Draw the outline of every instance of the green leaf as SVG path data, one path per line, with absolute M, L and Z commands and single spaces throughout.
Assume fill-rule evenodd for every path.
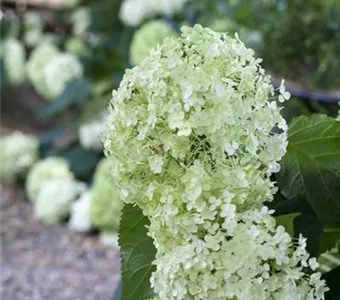
M 284 226 L 287 232 L 288 233 L 289 233 L 291 237 L 294 237 L 294 220 L 298 215 L 299 217 L 300 213 L 289 213 L 291 214 L 277 216 L 275 217 L 277 226 L 281 225 Z
M 277 177 L 277 181 L 282 194 L 289 199 L 294 197 L 300 194 L 304 196 L 310 204 L 322 223 L 332 223 L 340 220 L 340 123 L 333 118 L 322 115 L 313 115 L 309 117 L 302 116 L 293 120 L 289 127 L 287 152 L 281 163 L 281 170 Z
M 156 251 L 153 244 L 152 238 L 147 235 L 148 229 L 145 227 L 149 225 L 149 221 L 147 217 L 143 215 L 141 209 L 130 204 L 125 204 L 123 209 L 119 232 L 119 243 L 121 250 L 121 257 L 122 275 L 123 283 L 121 300 L 140 300 L 152 298 L 154 294 L 150 284 L 150 275 L 155 271 L 155 267 L 152 263 L 155 257 Z
M 62 93 L 55 99 L 45 106 L 37 109 L 36 114 L 38 117 L 43 119 L 51 117 L 65 110 L 72 105 L 81 103 L 85 101 L 89 96 L 92 92 L 92 87 L 91 83 L 87 80 L 82 78 L 80 78 L 71 82 L 67 85 Z
M 339 250 L 340 253 L 340 226 L 338 226 L 334 225 L 334 226 L 325 227 L 321 236 L 320 245 L 320 253 L 324 252 L 333 248 L 338 244 Z

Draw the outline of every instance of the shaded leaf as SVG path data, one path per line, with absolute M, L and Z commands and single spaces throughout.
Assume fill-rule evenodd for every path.
M 62 93 L 55 99 L 45 106 L 37 109 L 36 114 L 38 117 L 44 119 L 55 115 L 63 111 L 72 105 L 82 103 L 88 98 L 92 91 L 92 87 L 91 83 L 87 80 L 82 78 L 80 78 L 71 82 L 67 85 Z
M 154 247 L 152 239 L 147 234 L 147 226 L 149 225 L 149 221 L 147 217 L 143 215 L 141 209 L 130 204 L 125 204 L 123 209 L 119 232 L 119 243 L 121 250 L 121 260 L 123 285 L 122 290 L 122 300 L 140 300 L 152 298 L 154 294 L 150 284 L 150 277 L 153 271 L 155 271 L 155 267 L 152 263 L 155 257 L 156 251 Z
M 293 120 L 289 127 L 287 152 L 281 163 L 281 170 L 277 177 L 278 184 L 283 195 L 287 198 L 292 198 L 302 193 L 306 198 L 321 221 L 325 223 L 337 222 L 340 218 L 340 123 L 333 118 L 322 115 L 313 115 L 310 117 L 299 117 Z

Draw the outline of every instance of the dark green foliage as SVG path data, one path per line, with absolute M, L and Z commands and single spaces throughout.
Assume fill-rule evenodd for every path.
M 153 294 L 149 281 L 151 274 L 155 269 L 155 266 L 151 264 L 154 259 L 156 251 L 151 238 L 147 234 L 147 226 L 149 225 L 149 221 L 147 217 L 143 215 L 141 209 L 130 204 L 125 204 L 123 210 L 119 232 L 119 243 L 121 250 L 121 256 L 122 278 L 123 282 L 122 289 L 122 300 L 140 300 L 152 298 Z

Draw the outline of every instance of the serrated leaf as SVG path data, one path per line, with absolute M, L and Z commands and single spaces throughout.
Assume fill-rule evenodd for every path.
M 140 300 L 152 298 L 154 294 L 150 284 L 150 275 L 155 271 L 155 267 L 152 263 L 155 257 L 156 251 L 151 238 L 147 234 L 147 230 L 146 226 L 150 225 L 148 218 L 142 214 L 141 209 L 130 204 L 125 204 L 123 209 L 119 232 L 119 242 L 121 253 L 122 283 L 123 281 L 121 300 Z
M 43 119 L 51 117 L 63 111 L 72 105 L 82 103 L 88 98 L 92 91 L 92 85 L 88 80 L 81 78 L 74 80 L 67 85 L 62 93 L 55 99 L 45 106 L 37 109 L 36 114 L 38 117 Z
M 283 195 L 288 198 L 292 198 L 300 194 L 305 196 L 315 212 L 323 223 L 330 223 L 340 221 L 340 123 L 333 118 L 322 115 L 313 115 L 310 117 L 299 117 L 293 120 L 289 127 L 287 152 L 281 163 L 281 170 L 277 177 L 278 184 Z

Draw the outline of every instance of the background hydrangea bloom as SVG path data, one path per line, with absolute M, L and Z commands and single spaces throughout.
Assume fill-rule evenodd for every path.
M 271 201 L 276 190 L 275 183 L 270 180 L 270 175 L 280 170 L 279 162 L 286 150 L 286 136 L 287 126 L 276 104 L 274 89 L 251 49 L 247 49 L 239 39 L 197 25 L 193 28 L 183 27 L 181 37 L 166 39 L 163 45 L 155 49 L 136 67 L 127 71 L 118 89 L 113 92 L 112 105 L 105 140 L 105 152 L 112 162 L 111 174 L 120 196 L 128 203 L 137 204 L 150 219 L 149 233 L 157 250 L 155 262 L 156 269 L 151 278 L 151 283 L 157 295 L 155 299 L 169 300 L 174 299 L 289 299 L 290 295 L 296 295 L 296 299 L 323 299 L 323 294 L 326 289 L 317 272 L 309 277 L 303 273 L 303 266 L 314 268 L 315 262 L 310 260 L 305 248 L 305 240 L 301 237 L 294 252 L 291 239 L 282 226 L 276 228 L 274 219 L 264 202 Z M 282 84 L 279 90 L 279 100 L 283 102 L 290 97 Z
M 99 163 L 96 170 L 94 178 L 94 182 L 92 188 L 91 215 L 91 220 L 94 226 L 101 230 L 116 233 L 118 230 L 118 228 L 123 202 L 117 195 L 117 192 L 114 184 L 111 179 L 110 170 L 110 162 L 106 159 L 102 159 Z
M 121 6 L 119 14 L 120 19 L 126 24 L 131 26 L 135 26 L 141 23 L 145 19 L 152 16 L 157 15 L 161 15 L 170 16 L 174 15 L 178 11 L 180 11 L 188 0 L 124 0 Z
M 97 151 L 102 151 L 103 147 L 102 139 L 102 135 L 106 128 L 106 122 L 107 114 L 105 113 L 106 114 L 101 114 L 98 118 L 87 123 L 81 124 L 79 128 L 79 141 L 83 148 L 87 149 L 91 149 Z
M 92 198 L 90 189 L 81 195 L 77 201 L 72 204 L 71 209 L 71 215 L 68 224 L 69 229 L 76 232 L 89 232 L 92 226 L 90 218 L 90 214 L 91 200 Z
M 53 179 L 46 182 L 44 184 L 40 189 L 38 193 L 37 198 L 34 204 L 34 213 L 37 219 L 43 223 L 48 225 L 52 225 L 57 223 L 65 219 L 69 215 L 71 206 L 72 204 L 82 192 L 86 190 L 85 184 L 77 182 L 74 179 Z
M 166 37 L 170 37 L 176 35 L 175 31 L 171 27 L 168 23 L 161 20 L 155 20 L 147 23 L 135 32 L 130 46 L 130 63 L 133 65 L 140 63 L 148 54 L 151 49 L 155 47 L 159 44 L 161 44 Z
M 37 47 L 33 50 L 26 65 L 27 75 L 31 83 L 35 89 L 39 94 L 43 96 L 47 99 L 51 99 L 52 95 L 49 90 L 47 85 L 45 79 L 44 69 L 49 62 L 56 56 L 58 55 L 59 51 L 56 46 L 49 42 L 44 42 Z
M 83 73 L 83 67 L 82 65 L 76 56 L 69 53 L 61 53 L 53 58 L 48 62 L 43 70 L 44 75 L 44 79 L 49 92 L 52 97 L 55 97 L 61 94 L 66 86 L 69 82 L 76 78 L 82 77 Z
M 0 141 L 1 155 L 1 170 L 0 174 L 2 179 L 9 182 L 13 182 L 19 177 L 17 176 L 25 175 L 31 166 L 35 163 L 38 158 L 39 154 L 39 142 L 35 136 L 27 135 L 17 132 L 7 136 L 1 137 Z
M 48 157 L 36 163 L 33 167 L 28 174 L 26 182 L 26 192 L 30 201 L 34 202 L 36 200 L 39 191 L 44 184 L 48 181 L 54 179 L 73 179 L 73 175 L 70 170 L 67 160 L 61 157 Z
M 40 42 L 42 41 L 43 37 L 43 24 L 41 16 L 37 13 L 33 12 L 28 12 L 23 15 L 23 22 L 25 30 L 23 38 L 27 46 L 35 46 Z
M 2 54 L 4 66 L 4 69 L 6 73 L 7 79 L 11 84 L 19 84 L 25 82 L 25 50 L 23 46 L 19 40 L 12 38 L 3 41 L 2 50 Z

